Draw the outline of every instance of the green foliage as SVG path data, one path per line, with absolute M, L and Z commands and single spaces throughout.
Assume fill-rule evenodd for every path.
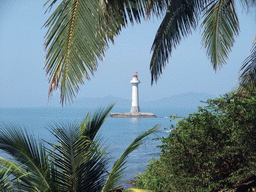
M 169 181 L 171 174 L 166 168 L 162 161 L 155 159 L 152 160 L 151 159 L 149 165 L 148 163 L 144 174 L 140 174 L 136 176 L 140 179 L 136 180 L 136 187 L 140 188 L 141 189 L 149 189 L 156 192 L 165 191 L 171 191 L 172 189 L 170 185 L 169 187 Z
M 254 86 L 254 90 L 255 89 L 256 79 L 256 43 L 255 38 L 253 45 L 253 46 L 251 50 L 251 55 L 249 56 L 245 59 L 241 68 L 241 71 L 243 71 L 240 77 L 240 82 L 241 86 L 239 87 L 243 88 L 249 86 L 247 85 Z
M 150 2 L 147 0 L 140 0 L 130 1 L 124 0 L 114 1 L 88 0 L 84 1 L 76 0 L 62 0 L 45 23 L 44 26 L 48 28 L 45 38 L 46 58 L 45 66 L 50 85 L 48 97 L 55 89 L 60 89 L 60 100 L 62 105 L 66 104 L 67 101 L 72 101 L 79 89 L 79 85 L 84 84 L 83 78 L 90 80 L 90 75 L 94 75 L 97 70 L 99 60 L 103 60 L 105 52 L 108 47 L 110 41 L 114 43 L 114 37 L 118 35 L 123 27 L 127 26 L 128 22 L 140 22 L 141 18 L 145 16 L 145 7 L 149 7 L 150 11 L 154 11 L 158 12 L 167 6 L 165 2 Z M 52 7 L 58 0 L 46 0 L 48 1 L 44 4 L 49 6 L 47 10 L 51 10 Z M 153 3 L 153 7 L 149 6 Z
M 102 60 L 107 44 L 107 39 L 100 34 L 99 16 L 100 4 L 98 0 L 89 0 L 85 1 L 73 0 L 69 0 L 65 1 L 62 1 L 46 22 L 44 27 L 49 27 L 46 35 L 45 46 L 47 49 L 45 69 L 50 81 L 49 96 L 53 90 L 60 88 L 61 93 L 60 98 L 62 105 L 67 103 L 65 101 L 71 101 L 75 95 L 79 90 L 79 85 L 84 83 L 83 78 L 90 79 L 89 73 L 93 75 L 95 70 L 97 69 L 97 61 L 98 59 Z M 46 4 L 50 3 L 49 9 L 57 0 L 52 1 L 48 0 Z
M 154 16 L 160 17 L 164 15 L 163 20 L 156 34 L 151 50 L 153 52 L 150 64 L 151 76 L 151 83 L 158 80 L 172 53 L 173 49 L 177 48 L 182 39 L 191 34 L 193 29 L 197 28 L 201 18 L 203 18 L 202 26 L 203 44 L 215 70 L 225 64 L 239 30 L 239 20 L 236 13 L 238 1 L 230 0 L 126 0 L 110 0 L 106 1 L 98 0 L 89 0 L 85 1 L 75 0 L 62 0 L 58 6 L 46 22 L 44 26 L 49 28 L 45 37 L 46 57 L 46 63 L 45 68 L 50 81 L 49 95 L 55 90 L 60 88 L 60 100 L 63 106 L 67 101 L 72 101 L 79 89 L 79 85 L 84 84 L 83 78 L 90 79 L 90 74 L 93 75 L 98 66 L 98 60 L 102 60 L 110 42 L 114 43 L 114 39 L 129 22 L 132 24 L 135 22 L 139 23 L 142 19 L 148 19 Z M 256 55 L 254 43 L 251 55 L 245 60 L 241 70 L 244 70 L 241 79 L 241 84 L 247 84 L 255 79 L 255 74 L 256 68 L 255 61 Z M 247 10 L 255 8 L 256 0 L 239 0 Z M 46 5 L 49 5 L 49 10 L 58 0 L 47 0 Z
M 147 167 L 146 173 L 139 176 L 137 183 L 138 187 L 155 191 L 214 191 L 238 189 L 249 183 L 255 183 L 256 167 L 256 110 L 256 94 L 252 94 L 248 96 L 235 93 L 231 93 L 223 96 L 206 102 L 208 106 L 198 108 L 198 112 L 191 114 L 186 118 L 177 122 L 176 129 L 166 138 L 161 138 L 162 144 L 160 147 L 162 152 L 159 160 L 152 161 Z
M 67 191 L 71 192 L 88 191 L 92 192 L 103 191 L 110 191 L 116 189 L 118 182 L 122 176 L 125 166 L 127 156 L 133 151 L 141 145 L 146 136 L 156 131 L 158 127 L 154 127 L 137 137 L 126 150 L 117 161 L 110 172 L 107 171 L 108 167 L 108 159 L 105 150 L 101 146 L 101 139 L 98 135 L 98 131 L 114 105 L 113 104 L 105 109 L 101 109 L 91 116 L 90 112 L 82 123 L 58 124 L 50 127 L 50 131 L 57 141 L 52 143 L 38 141 L 30 134 L 25 130 L 10 124 L 0 124 L 0 149 L 8 154 L 12 157 L 12 161 L 6 159 L 0 158 L 0 191 L 53 191 Z
M 233 36 L 238 35 L 239 29 L 238 17 L 237 17 L 235 9 L 234 1 L 230 1 L 228 4 L 226 0 L 219 0 L 212 3 L 204 15 L 204 20 L 201 25 L 204 27 L 203 36 L 203 41 L 205 46 L 207 50 L 207 54 L 210 59 L 214 69 L 216 70 L 218 66 L 225 64 L 228 57 L 228 54 L 232 47 L 235 40 Z
M 11 167 L 7 168 L 3 166 L 1 166 L 0 169 L 0 189 L 3 191 L 11 191 L 12 185 L 12 181 L 10 181 L 9 175 L 10 176 L 12 172 L 11 171 Z

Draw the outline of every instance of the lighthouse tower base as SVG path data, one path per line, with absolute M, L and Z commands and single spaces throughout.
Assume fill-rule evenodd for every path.
M 140 113 L 112 113 L 108 116 L 111 117 L 117 117 L 121 118 L 119 117 L 123 118 L 128 117 L 126 118 L 140 117 L 155 118 L 157 118 L 155 117 L 157 116 L 152 113 L 142 113 L 138 112 Z
M 130 113 L 133 114 L 141 112 L 140 111 L 140 110 L 139 106 L 132 106 L 131 109 Z

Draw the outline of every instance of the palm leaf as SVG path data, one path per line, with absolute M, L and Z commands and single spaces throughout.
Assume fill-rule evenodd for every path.
M 240 0 L 240 1 L 243 6 L 244 9 L 245 7 L 247 12 L 248 10 L 256 5 L 256 0 Z
M 171 54 L 173 49 L 178 45 L 182 37 L 186 36 L 191 33 L 191 29 L 196 27 L 200 11 L 202 10 L 207 0 L 189 0 L 185 1 L 177 0 L 172 0 L 168 7 L 164 18 L 158 30 L 154 41 L 151 50 L 153 53 L 150 64 L 151 76 L 151 83 L 156 82 L 161 74 L 163 69 L 166 65 Z
M 108 46 L 108 42 L 110 39 L 114 43 L 114 37 L 120 33 L 121 28 L 127 26 L 128 20 L 132 23 L 141 21 L 141 19 L 151 14 L 159 15 L 171 0 L 122 0 L 118 1 L 114 0 L 105 1 L 99 0 L 89 0 L 85 1 L 79 0 L 63 0 L 46 22 L 44 26 L 49 28 L 47 34 L 46 34 L 45 45 L 47 51 L 45 68 L 49 79 L 50 85 L 48 98 L 54 90 L 60 89 L 60 101 L 62 105 L 66 104 L 66 101 L 72 101 L 76 94 L 80 90 L 79 86 L 84 83 L 84 78 L 90 80 L 90 74 L 94 74 L 97 69 L 98 64 L 98 60 L 102 60 L 105 51 Z M 46 4 L 48 4 L 50 9 L 57 0 L 48 0 Z
M 99 148 L 95 149 L 96 144 L 92 141 L 88 137 L 80 135 L 79 124 L 67 125 L 62 125 L 55 129 L 53 129 L 53 133 L 57 139 L 58 145 L 51 144 L 54 146 L 54 150 L 50 154 L 54 162 L 56 169 L 56 180 L 59 184 L 59 188 L 58 191 L 98 191 L 103 185 L 104 181 L 104 177 L 106 174 L 104 166 L 106 165 L 106 160 L 98 155 Z
M 119 34 L 122 28 L 122 27 L 126 27 L 128 23 L 134 24 L 135 22 L 140 23 L 142 19 L 146 19 L 153 15 L 160 16 L 166 9 L 171 0 L 118 0 L 120 1 L 112 0 L 102 1 L 101 6 L 102 7 L 100 15 L 100 23 L 102 34 L 106 35 L 110 39 L 114 42 L 113 37 Z
M 240 82 L 241 86 L 249 86 L 251 84 L 255 84 L 256 82 L 256 43 L 254 42 L 251 52 L 251 55 L 247 57 L 244 61 L 240 70 L 241 71 L 243 71 L 241 75 L 240 76 Z
M 144 12 L 143 1 L 141 0 L 122 0 L 118 1 L 114 0 L 110 0 L 108 1 L 102 1 L 101 6 L 101 13 L 99 13 L 100 18 L 100 22 L 99 24 L 103 35 L 106 35 L 114 44 L 114 36 L 118 35 L 121 30 L 121 28 L 126 26 L 129 20 L 133 25 L 135 19 L 136 22 L 140 22 L 142 16 L 143 18 Z
M 49 183 L 49 166 L 47 156 L 42 143 L 41 142 L 37 142 L 35 138 L 26 131 L 21 130 L 19 127 L 10 124 L 2 123 L 0 126 L 0 149 L 11 156 L 18 163 L 23 167 L 25 171 L 30 173 L 26 176 L 26 180 L 24 176 L 21 180 L 23 181 L 23 185 L 30 189 L 32 191 L 44 191 L 50 188 Z
M 0 166 L 1 164 L 0 171 L 0 187 L 1 191 L 8 190 L 12 191 L 12 190 L 20 188 L 19 189 L 31 190 L 31 186 L 32 184 L 28 180 L 31 178 L 27 177 L 31 174 L 25 170 L 23 165 L 17 165 L 16 163 L 9 160 L 3 159 L 5 158 L 0 157 Z M 29 187 L 26 186 L 29 184 Z
M 202 24 L 204 28 L 203 35 L 203 44 L 205 45 L 208 56 L 211 60 L 214 70 L 226 63 L 226 59 L 228 58 L 228 55 L 234 42 L 234 36 L 238 35 L 239 29 L 239 25 L 237 16 L 235 11 L 234 4 L 233 0 L 215 0 L 211 5 L 204 15 L 204 20 Z
M 104 184 L 107 173 L 106 168 L 107 160 L 104 154 L 104 149 L 101 149 L 100 144 L 100 139 L 98 139 L 97 134 L 102 124 L 107 117 L 114 104 L 113 104 L 104 109 L 100 109 L 94 113 L 91 118 L 90 111 L 87 115 L 86 119 L 80 124 L 58 124 L 54 126 L 51 126 L 51 133 L 55 136 L 57 140 L 57 144 L 49 144 L 55 149 L 51 151 L 49 150 L 50 155 L 56 168 L 56 181 L 59 185 L 59 191 L 100 191 Z
M 7 166 L 7 168 L 3 166 L 1 166 L 0 169 L 0 190 L 3 191 L 11 191 L 12 188 L 13 190 L 13 185 L 11 181 L 10 180 L 10 175 L 12 175 L 11 167 L 8 168 Z
M 90 79 L 89 72 L 93 75 L 97 68 L 97 60 L 103 58 L 105 50 L 107 46 L 107 39 L 101 35 L 99 25 L 99 15 L 98 11 L 100 11 L 99 0 L 89 0 L 85 1 L 77 0 L 63 0 L 46 22 L 44 26 L 49 28 L 46 35 L 45 46 L 47 50 L 45 68 L 50 81 L 49 96 L 55 90 L 59 88 L 61 93 L 60 97 L 62 106 L 67 100 L 72 101 L 79 89 L 79 85 L 84 83 L 83 78 Z M 54 1 L 49 5 L 51 6 L 56 1 Z
M 101 191 L 102 187 L 103 188 L 107 175 L 107 171 L 106 167 L 107 163 L 107 160 L 105 156 L 101 156 L 97 153 L 95 152 L 93 157 L 89 158 L 91 159 L 85 163 L 81 164 L 78 169 L 79 169 L 79 174 L 80 172 L 78 183 L 79 184 L 77 188 L 78 191 Z
M 127 158 L 130 153 L 136 149 L 142 144 L 145 137 L 159 129 L 157 125 L 146 132 L 138 136 L 129 146 L 117 161 L 116 161 L 111 170 L 108 177 L 103 189 L 102 192 L 107 192 L 114 189 L 117 186 L 118 182 L 121 178 L 125 169 L 126 158 Z
M 153 16 L 162 17 L 165 13 L 168 7 L 168 6 L 171 2 L 171 0 L 149 0 L 144 3 L 145 9 L 145 15 L 146 13 L 145 18 L 148 19 L 149 19 Z
M 80 128 L 82 132 L 81 134 L 87 136 L 92 140 L 93 140 L 100 128 L 104 122 L 105 120 L 108 116 L 112 108 L 114 107 L 115 103 L 112 103 L 112 104 L 108 106 L 104 109 L 105 108 L 101 108 L 95 112 L 92 116 L 92 118 L 90 113 L 89 111 L 86 117 L 82 123 L 81 122 Z

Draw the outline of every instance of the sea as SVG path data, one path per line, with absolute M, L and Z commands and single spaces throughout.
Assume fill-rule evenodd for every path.
M 114 163 L 121 155 L 133 140 L 139 135 L 157 125 L 161 128 L 155 133 L 150 135 L 138 149 L 131 153 L 127 159 L 126 167 L 124 175 L 119 184 L 126 189 L 132 186 L 126 183 L 127 180 L 134 180 L 134 176 L 137 174 L 144 173 L 147 164 L 152 158 L 159 159 L 160 150 L 157 146 L 161 145 L 161 141 L 153 139 L 156 138 L 168 137 L 171 124 L 175 124 L 178 119 L 171 123 L 169 117 L 171 115 L 177 115 L 182 117 L 186 117 L 190 114 L 197 112 L 197 108 L 193 107 L 176 107 L 174 108 L 165 108 L 143 109 L 142 112 L 147 112 L 154 113 L 158 118 L 114 118 L 108 117 L 102 126 L 99 133 L 102 138 L 102 144 L 104 147 L 108 146 L 107 150 L 109 161 L 109 171 Z M 39 107 L 37 108 L 0 108 L 0 123 L 3 122 L 13 123 L 29 130 L 29 132 L 34 134 L 36 138 L 45 140 L 50 142 L 54 142 L 54 138 L 48 130 L 49 125 L 53 125 L 57 123 L 64 123 L 81 122 L 86 116 L 89 110 L 86 108 L 75 108 L 69 107 L 67 108 Z M 129 112 L 129 109 L 120 109 L 114 108 L 111 112 Z M 6 157 L 4 153 L 0 151 L 0 156 Z M 92 113 L 97 109 L 91 109 Z

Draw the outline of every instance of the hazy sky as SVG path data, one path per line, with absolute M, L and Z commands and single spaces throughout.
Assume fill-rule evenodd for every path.
M 109 95 L 120 97 L 127 99 L 131 99 L 131 86 L 129 82 L 132 78 L 133 71 L 137 70 L 141 84 L 139 85 L 140 95 L 140 100 L 152 100 L 177 94 L 189 92 L 204 92 L 216 95 L 223 94 L 230 91 L 236 87 L 239 74 L 239 70 L 244 59 L 249 55 L 255 35 L 256 28 L 255 21 L 255 11 L 248 14 L 241 10 L 238 13 L 240 21 L 240 34 L 237 38 L 226 65 L 215 73 L 206 54 L 206 50 L 202 47 L 201 40 L 200 27 L 186 38 L 182 40 L 177 49 L 173 51 L 172 57 L 157 84 L 151 86 L 150 79 L 149 63 L 151 58 L 150 50 L 156 32 L 161 20 L 156 19 L 148 21 L 123 29 L 121 35 L 116 38 L 115 45 L 110 45 L 103 62 L 99 62 L 98 70 L 92 78 L 83 85 L 74 102 L 79 98 L 88 97 L 103 97 Z M 45 13 L 46 7 L 42 7 L 46 0 L 0 0 L 0 63 L 1 67 L 0 74 L 0 107 L 20 107 L 43 106 L 47 104 L 47 97 L 49 85 L 44 69 L 44 36 L 47 30 L 41 27 L 50 15 L 50 13 Z M 55 92 L 48 105 L 55 105 L 59 103 L 59 91 Z

